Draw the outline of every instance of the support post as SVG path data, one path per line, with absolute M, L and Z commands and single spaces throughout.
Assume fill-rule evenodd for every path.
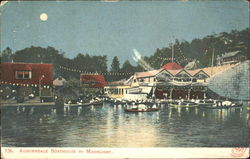
M 188 89 L 188 100 L 190 100 L 190 95 L 191 89 Z
M 173 92 L 173 88 L 171 88 L 170 91 L 170 99 L 174 98 L 173 97 L 172 94 Z
M 41 82 L 45 76 L 43 74 L 39 80 L 39 97 L 41 101 Z

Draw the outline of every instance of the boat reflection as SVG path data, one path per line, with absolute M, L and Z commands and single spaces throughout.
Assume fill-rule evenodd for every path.
M 249 112 L 244 109 L 200 109 L 196 107 L 192 107 L 188 108 L 170 107 L 166 105 L 161 105 L 159 111 L 151 112 L 125 113 L 124 109 L 124 105 L 116 105 L 105 103 L 101 106 L 75 106 L 69 107 L 57 106 L 39 107 L 33 106 L 24 108 L 21 106 L 1 109 L 2 113 L 2 133 L 3 145 L 14 146 L 57 146 L 70 147 L 74 146 L 83 147 L 163 147 L 172 146 L 176 147 L 197 146 L 248 146 L 249 124 L 248 125 L 249 116 Z

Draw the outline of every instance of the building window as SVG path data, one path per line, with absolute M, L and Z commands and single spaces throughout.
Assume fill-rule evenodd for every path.
M 204 79 L 209 78 L 205 75 L 203 74 L 200 74 L 196 75 L 196 78 L 200 79 Z
M 144 79 L 142 78 L 137 80 L 140 82 L 144 82 Z
M 16 71 L 16 79 L 31 79 L 32 75 L 31 71 Z

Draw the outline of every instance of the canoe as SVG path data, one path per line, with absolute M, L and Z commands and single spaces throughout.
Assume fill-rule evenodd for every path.
M 155 108 L 141 109 L 130 109 L 124 108 L 124 111 L 127 112 L 152 112 L 157 111 L 161 108 Z

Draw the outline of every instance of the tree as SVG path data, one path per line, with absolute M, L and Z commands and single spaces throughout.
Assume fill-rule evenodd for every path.
M 2 51 L 1 55 L 1 59 L 2 61 L 0 62 L 11 62 L 12 60 L 12 51 L 8 46 L 6 49 Z
M 134 66 L 132 66 L 128 60 L 126 60 L 123 65 L 121 69 L 121 72 L 134 72 L 135 69 Z
M 120 70 L 120 64 L 119 60 L 117 56 L 115 56 L 112 61 L 111 68 L 111 72 L 119 72 Z

